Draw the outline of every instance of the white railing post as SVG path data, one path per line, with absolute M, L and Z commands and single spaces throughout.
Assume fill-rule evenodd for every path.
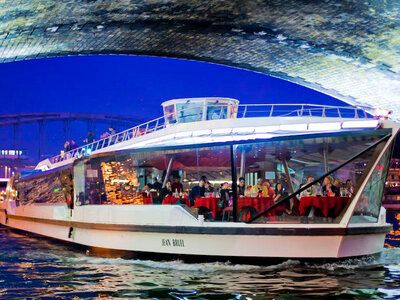
M 247 105 L 245 105 L 243 114 L 242 118 L 245 118 L 247 111 Z
M 158 130 L 158 126 L 159 120 L 158 118 L 155 126 L 155 130 L 153 131 L 157 131 Z

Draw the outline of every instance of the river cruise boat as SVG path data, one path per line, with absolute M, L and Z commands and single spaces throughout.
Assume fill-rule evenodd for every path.
M 383 249 L 385 236 L 392 226 L 386 223 L 385 210 L 381 204 L 392 148 L 399 126 L 385 117 L 377 117 L 371 109 L 351 106 L 346 107 L 294 104 L 240 105 L 238 100 L 227 98 L 191 98 L 170 100 L 162 103 L 164 115 L 157 119 L 40 162 L 34 172 L 13 175 L 8 184 L 6 201 L 0 203 L 0 223 L 8 227 L 79 245 L 93 251 L 132 254 L 156 259 L 177 257 L 183 259 L 245 262 L 252 261 L 256 263 L 273 258 L 319 259 L 328 258 L 343 258 L 377 254 Z

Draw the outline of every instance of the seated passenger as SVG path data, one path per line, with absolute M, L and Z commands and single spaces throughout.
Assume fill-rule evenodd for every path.
M 207 197 L 209 195 L 207 194 L 213 193 L 214 190 L 209 181 L 206 181 L 205 184 L 205 191 Z
M 283 199 L 288 196 L 288 194 L 286 190 L 283 186 L 282 183 L 278 182 L 276 185 L 275 190 L 275 194 L 274 201 L 275 203 Z M 290 214 L 291 214 L 290 207 L 290 202 L 289 200 L 284 203 L 281 205 L 285 207 L 287 213 Z
M 273 197 L 275 196 L 275 192 L 274 191 L 271 187 L 269 181 L 266 181 L 262 184 L 267 187 L 268 197 Z
M 217 184 L 214 184 L 214 186 L 212 196 L 216 198 L 219 198 L 220 196 L 221 185 Z
M 202 177 L 199 181 L 199 185 L 193 187 L 190 192 L 189 194 L 189 198 L 191 206 L 193 206 L 195 201 L 196 197 L 204 197 L 205 195 L 205 179 Z
M 162 183 L 158 182 L 158 181 L 157 177 L 154 177 L 153 180 L 152 189 L 156 190 L 157 192 L 158 194 L 162 188 Z
M 281 200 L 288 195 L 285 188 L 283 187 L 282 183 L 278 183 L 276 184 L 275 193 L 274 202 Z
M 229 185 L 228 182 L 224 182 L 221 189 L 220 194 L 221 192 L 220 202 L 219 200 L 218 206 L 221 210 L 222 209 L 228 206 L 229 206 L 229 201 L 232 195 L 232 190 L 231 190 Z
M 176 176 L 174 179 L 174 182 L 172 184 L 172 191 L 175 193 L 179 193 L 183 192 L 183 186 L 181 182 L 180 183 L 181 178 L 180 176 Z
M 275 184 L 273 179 L 270 179 L 269 182 L 271 188 L 274 189 L 275 189 Z
M 264 179 L 262 178 L 258 178 L 257 183 L 257 185 L 254 185 L 252 189 L 252 196 L 255 197 L 259 196 L 261 195 L 263 197 L 268 197 L 268 191 L 267 187 L 263 185 L 264 181 Z
M 326 196 L 332 197 L 339 196 L 339 192 L 337 188 L 333 184 L 334 179 L 333 178 L 332 176 L 328 176 L 324 178 L 322 190 L 323 195 Z
M 351 179 L 347 179 L 346 182 L 345 186 L 346 192 L 345 196 L 347 197 L 351 197 L 354 192 L 354 189 Z
M 252 195 L 252 187 L 251 185 L 247 185 L 246 188 L 245 196 L 247 197 L 251 197 Z
M 172 186 L 170 181 L 168 181 L 165 186 L 160 191 L 159 196 L 158 196 L 156 201 L 155 204 L 161 204 L 164 198 L 168 196 L 172 196 Z
M 238 192 L 238 196 L 240 197 L 244 197 L 246 192 L 246 190 L 245 179 L 242 177 L 239 178 Z
M 151 188 L 152 188 L 150 184 L 147 184 L 143 187 L 142 192 L 143 197 L 150 197 L 150 192 Z
M 341 178 L 336 178 L 333 183 L 333 185 L 338 189 L 336 190 L 340 191 L 340 189 L 343 185 L 343 179 Z
M 302 197 L 311 196 L 315 194 L 313 190 L 313 186 L 310 186 L 310 187 L 300 193 L 300 197 Z M 306 183 L 303 185 L 301 186 L 307 185 L 315 180 L 314 179 L 312 176 L 309 176 L 307 179 Z

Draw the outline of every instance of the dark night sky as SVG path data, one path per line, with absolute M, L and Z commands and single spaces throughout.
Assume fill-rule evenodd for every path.
M 31 112 L 79 112 L 129 114 L 148 120 L 161 116 L 161 102 L 172 98 L 185 97 L 220 96 L 237 98 L 243 103 L 325 103 L 342 105 L 341 101 L 320 93 L 292 83 L 257 73 L 218 65 L 184 60 L 148 57 L 128 56 L 79 56 L 32 60 L 12 63 L 0 64 L 0 83 L 1 97 L 0 114 Z M 61 122 L 46 124 L 46 154 L 56 154 L 62 147 L 63 130 Z M 27 149 L 32 157 L 37 158 L 37 149 L 38 125 L 34 124 L 21 126 L 21 147 Z M 1 148 L 13 148 L 13 128 L 0 128 Z M 73 135 L 78 142 L 85 138 L 87 131 L 87 124 L 78 122 L 73 125 Z M 97 137 L 107 129 L 98 126 L 95 133 Z

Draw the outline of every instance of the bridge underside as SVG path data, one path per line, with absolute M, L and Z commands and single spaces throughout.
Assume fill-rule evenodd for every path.
M 394 119 L 400 120 L 400 84 L 400 9 L 398 0 L 379 1 L 337 0 L 313 1 L 279 0 L 257 1 L 229 0 L 211 1 L 189 0 L 155 0 L 149 1 L 111 0 L 93 1 L 71 0 L 60 1 L 46 0 L 0 0 L 0 61 L 4 62 L 43 57 L 88 54 L 128 54 L 161 56 L 191 59 L 233 66 L 268 74 L 300 84 L 328 94 L 352 104 L 389 108 L 394 111 Z

